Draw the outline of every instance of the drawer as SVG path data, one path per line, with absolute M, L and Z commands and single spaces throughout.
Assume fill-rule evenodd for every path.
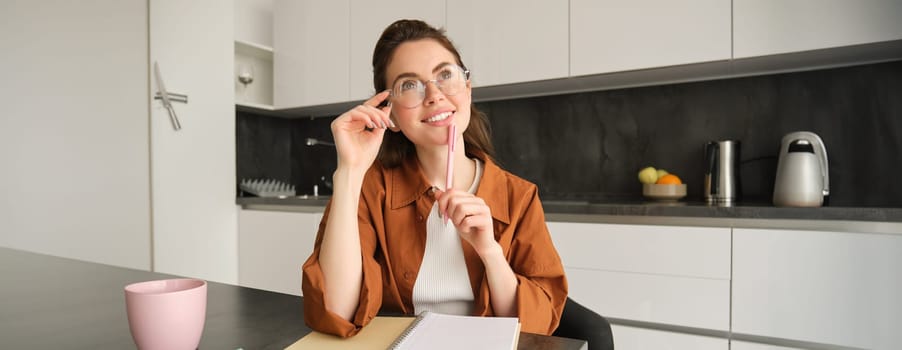
M 767 229 L 742 229 L 735 229 L 732 332 L 857 348 L 880 349 L 895 349 L 902 345 L 902 335 L 899 331 L 902 321 L 902 235 Z
M 729 349 L 728 339 L 678 333 L 656 330 L 616 325 L 612 325 L 612 330 L 615 348 L 616 350 L 681 350 L 685 349 L 702 350 L 725 350 Z
M 740 341 L 731 341 L 731 350 L 803 350 L 802 348 L 788 347 L 757 343 Z
M 323 213 L 305 213 L 247 210 L 240 210 L 238 218 L 239 240 L 238 283 L 242 286 L 295 295 L 301 295 L 301 266 L 312 253 L 318 226 L 322 217 Z
M 565 267 L 611 271 L 643 273 L 730 280 L 731 228 L 671 226 L 634 225 L 549 222 L 548 226 L 556 247 L 560 254 Z
M 730 281 L 712 279 L 590 270 L 575 268 L 565 268 L 569 283 L 569 294 L 571 298 L 602 315 L 608 317 L 692 327 L 728 331 L 730 326 Z

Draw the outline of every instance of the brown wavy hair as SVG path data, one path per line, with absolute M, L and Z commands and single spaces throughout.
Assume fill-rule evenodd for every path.
M 372 61 L 374 77 L 373 81 L 376 92 L 387 90 L 386 70 L 397 48 L 405 42 L 426 39 L 434 40 L 454 55 L 458 65 L 466 69 L 458 51 L 442 29 L 437 29 L 422 21 L 403 19 L 390 24 L 383 32 L 375 46 Z M 480 153 L 494 161 L 495 154 L 493 145 L 491 141 L 491 131 L 487 116 L 476 108 L 475 104 L 471 103 L 471 116 L 469 124 L 463 135 L 466 150 L 469 155 Z M 416 153 L 414 145 L 402 132 L 386 132 L 377 159 L 386 167 L 390 168 L 398 166 L 407 157 Z

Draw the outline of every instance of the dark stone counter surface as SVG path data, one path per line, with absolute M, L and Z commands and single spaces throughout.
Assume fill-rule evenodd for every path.
M 670 202 L 625 198 L 614 199 L 570 200 L 542 199 L 543 205 L 549 221 L 570 221 L 562 218 L 580 216 L 667 217 L 691 218 L 764 219 L 860 221 L 873 222 L 889 222 L 902 223 L 902 208 L 854 207 L 836 207 L 828 206 L 817 208 L 798 208 L 778 207 L 762 202 L 740 202 L 730 206 L 711 205 L 698 201 L 682 201 Z M 312 197 L 266 198 L 247 197 L 237 198 L 237 204 L 249 209 L 262 209 L 296 211 L 321 211 L 329 200 L 328 196 Z

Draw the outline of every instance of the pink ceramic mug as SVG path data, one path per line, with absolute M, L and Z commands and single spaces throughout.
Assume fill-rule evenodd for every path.
M 143 350 L 166 349 L 176 350 L 181 349 L 196 349 L 199 345 L 205 322 L 207 291 L 207 284 L 204 280 L 190 279 L 169 279 L 134 283 L 125 287 L 127 314 L 131 333 L 138 348 Z

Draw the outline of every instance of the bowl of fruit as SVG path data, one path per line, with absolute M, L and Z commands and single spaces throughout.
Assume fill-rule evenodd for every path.
M 686 196 L 687 191 L 687 187 L 677 175 L 668 173 L 667 170 L 659 169 L 649 166 L 639 171 L 638 177 L 643 186 L 642 192 L 645 197 L 657 200 L 666 201 L 676 201 Z

